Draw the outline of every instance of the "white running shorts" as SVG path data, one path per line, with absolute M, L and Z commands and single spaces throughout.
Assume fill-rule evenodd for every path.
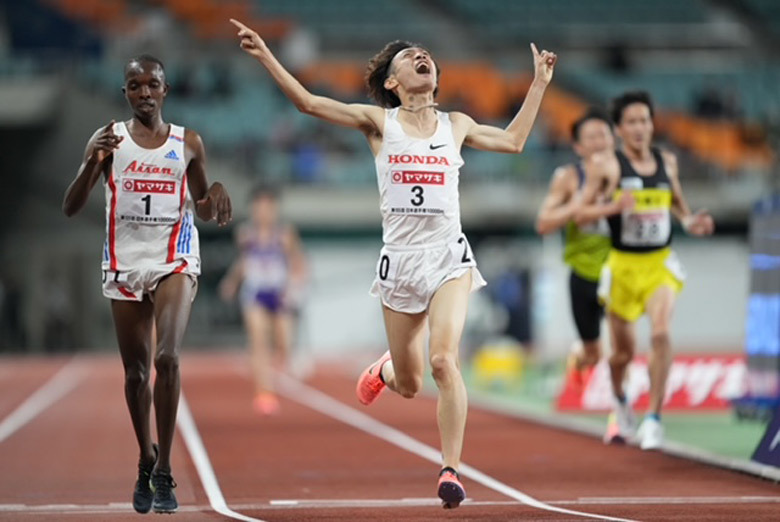
M 448 243 L 442 243 L 420 246 L 400 246 L 386 245 L 382 248 L 376 270 L 376 276 L 369 293 L 373 296 L 379 297 L 384 305 L 395 311 L 412 314 L 426 311 L 435 292 L 447 281 L 458 278 L 465 274 L 468 270 L 472 271 L 471 292 L 475 291 L 487 284 L 476 266 L 476 261 L 465 235 L 461 234 L 458 238 Z
M 128 301 L 142 301 L 145 293 L 152 296 L 159 283 L 164 277 L 176 273 L 183 273 L 189 275 L 195 285 L 197 285 L 197 273 L 193 266 L 185 260 L 179 259 L 173 263 L 136 268 L 120 271 L 103 270 L 103 278 L 102 283 L 104 296 L 110 299 Z

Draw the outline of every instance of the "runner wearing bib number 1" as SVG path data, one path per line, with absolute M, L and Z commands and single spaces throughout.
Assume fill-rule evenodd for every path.
M 264 66 L 288 98 L 303 112 L 363 132 L 375 157 L 380 197 L 384 245 L 377 263 L 377 276 L 371 292 L 381 297 L 389 351 L 363 372 L 356 387 L 359 401 L 370 405 L 386 387 L 409 399 L 415 396 L 422 386 L 424 367 L 424 336 L 427 325 L 429 332 L 429 359 L 439 392 L 437 414 L 443 460 L 436 487 L 444 508 L 456 508 L 466 496 L 458 474 L 467 410 L 466 390 L 459 370 L 458 347 L 465 319 L 469 291 L 484 285 L 467 240 L 461 231 L 458 195 L 458 178 L 463 144 L 479 149 L 511 153 L 521 153 L 536 116 L 547 84 L 551 81 L 556 55 L 532 47 L 536 74 L 521 110 L 506 129 L 479 124 L 463 113 L 443 113 L 436 110 L 434 100 L 438 84 L 439 69 L 426 49 L 400 40 L 391 43 L 370 60 L 366 76 L 369 93 L 380 106 L 347 104 L 309 93 L 277 60 L 257 33 L 234 19 L 242 48 Z
M 653 105 L 646 92 L 629 92 L 613 100 L 612 117 L 622 142 L 622 149 L 594 155 L 586 165 L 587 177 L 582 204 L 575 217 L 579 225 L 608 216 L 612 247 L 600 277 L 599 296 L 605 302 L 608 313 L 613 352 L 610 360 L 611 378 L 616 405 L 608 423 L 605 442 L 622 442 L 637 434 L 642 449 L 657 449 L 663 445 L 663 429 L 660 418 L 672 356 L 669 329 L 676 294 L 683 288 L 684 272 L 675 254 L 671 250 L 671 214 L 679 219 L 687 233 L 694 235 L 710 235 L 714 229 L 713 220 L 705 210 L 692 215 L 684 198 L 679 179 L 676 157 L 672 154 L 652 147 L 653 123 Z M 634 323 L 643 314 L 647 314 L 651 324 L 650 401 L 648 412 L 637 432 L 632 407 L 622 390 L 627 368 L 633 357 L 636 344 Z
M 106 194 L 106 239 L 103 249 L 103 294 L 110 299 L 119 348 L 125 371 L 125 396 L 140 451 L 137 480 L 133 495 L 133 508 L 139 512 L 171 513 L 178 509 L 170 461 L 180 386 L 178 355 L 196 292 L 200 265 L 197 230 L 192 222 L 195 214 L 206 222 L 215 218 L 220 226 L 231 220 L 231 201 L 220 183 L 208 186 L 205 171 L 205 151 L 200 137 L 196 132 L 162 121 L 161 108 L 168 89 L 162 63 L 152 56 L 143 55 L 131 60 L 125 67 L 123 91 L 134 115 L 128 122 L 111 123 L 96 131 L 87 144 L 77 176 L 67 189 L 63 204 L 63 212 L 69 217 L 80 211 L 98 180 L 104 181 Z M 152 442 L 150 419 L 152 399 L 155 406 L 158 445 Z M 153 395 L 149 385 L 152 355 L 156 372 Z

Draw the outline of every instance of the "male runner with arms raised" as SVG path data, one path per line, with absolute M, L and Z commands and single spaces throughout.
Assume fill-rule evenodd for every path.
M 653 130 L 653 104 L 647 92 L 640 91 L 626 93 L 612 101 L 611 116 L 622 142 L 620 149 L 596 154 L 586 164 L 587 181 L 583 192 L 582 203 L 576 214 L 577 224 L 584 224 L 607 216 L 611 232 L 612 247 L 601 277 L 599 295 L 606 301 L 613 353 L 609 361 L 615 405 L 605 436 L 605 442 L 619 442 L 638 433 L 642 449 L 657 449 L 663 444 L 663 429 L 660 418 L 672 356 L 669 328 L 677 293 L 682 289 L 685 275 L 675 254 L 671 249 L 671 214 L 675 216 L 689 235 L 710 235 L 714 229 L 713 219 L 705 210 L 692 214 L 681 190 L 676 155 L 652 146 Z M 632 408 L 623 391 L 623 383 L 627 368 L 635 353 L 635 322 L 643 314 L 647 314 L 651 324 L 650 387 L 650 402 L 648 412 L 637 433 Z
M 106 198 L 106 239 L 103 249 L 103 294 L 110 299 L 117 337 L 125 373 L 125 395 L 140 451 L 137 480 L 133 497 L 133 508 L 143 514 L 152 509 L 160 513 L 172 513 L 179 507 L 173 489 L 176 485 L 171 475 L 170 457 L 180 389 L 179 352 L 195 295 L 200 267 L 198 235 L 193 220 L 193 213 L 206 222 L 215 218 L 220 226 L 228 224 L 232 213 L 229 197 L 220 182 L 208 185 L 205 172 L 205 150 L 200 136 L 194 131 L 163 121 L 161 111 L 168 88 L 162 63 L 152 56 L 142 55 L 129 61 L 125 67 L 123 91 L 134 115 L 126 122 L 111 122 L 94 133 L 87 144 L 78 174 L 65 193 L 63 211 L 69 217 L 80 211 L 98 180 L 104 181 Z M 154 401 L 159 446 L 152 442 L 150 419 L 152 396 Z M 153 354 L 156 373 L 153 396 L 150 388 L 150 368 Z
M 424 337 L 427 323 L 429 334 L 429 360 L 439 393 L 437 413 L 443 461 L 437 489 L 444 508 L 457 507 L 466 495 L 458 475 L 467 410 L 466 390 L 459 370 L 458 347 L 466 315 L 468 294 L 485 284 L 461 227 L 458 192 L 459 167 L 464 163 L 459 153 L 462 145 L 497 152 L 520 153 L 531 130 L 547 84 L 551 81 L 556 55 L 532 46 L 536 75 L 521 110 L 505 129 L 479 124 L 466 114 L 439 112 L 433 100 L 437 90 L 439 70 L 426 48 L 407 42 L 393 41 L 370 60 L 366 76 L 369 92 L 380 106 L 344 103 L 310 93 L 279 63 L 257 33 L 234 19 L 241 47 L 261 64 L 300 111 L 337 124 L 356 128 L 366 136 L 376 164 L 384 240 L 371 293 L 381 298 L 389 351 L 362 373 L 357 386 L 358 399 L 365 405 L 372 403 L 386 386 L 406 398 L 413 398 L 421 389 L 425 364 Z

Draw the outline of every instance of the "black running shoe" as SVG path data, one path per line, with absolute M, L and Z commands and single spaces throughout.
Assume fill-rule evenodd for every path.
M 153 444 L 153 448 L 155 457 L 153 461 L 149 463 L 144 463 L 139 458 L 138 471 L 138 476 L 133 495 L 133 507 L 136 512 L 144 514 L 149 512 L 152 506 L 153 494 L 150 485 L 151 474 L 158 457 L 159 451 L 157 444 Z
M 152 490 L 154 494 L 152 508 L 157 513 L 174 513 L 178 508 L 178 503 L 173 490 L 177 485 L 170 473 L 155 471 L 152 475 L 151 480 Z

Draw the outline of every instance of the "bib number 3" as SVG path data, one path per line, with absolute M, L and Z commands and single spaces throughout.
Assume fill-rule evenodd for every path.
M 411 204 L 418 207 L 424 203 L 424 198 L 423 196 L 424 190 L 422 186 L 417 185 L 412 187 L 411 190 L 415 197 L 411 200 Z

